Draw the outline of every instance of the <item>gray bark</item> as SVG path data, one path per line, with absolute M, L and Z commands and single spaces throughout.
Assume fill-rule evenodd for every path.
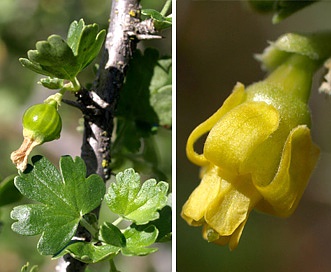
M 94 84 L 93 90 L 83 93 L 81 98 L 81 102 L 85 103 L 84 118 L 85 131 L 84 135 L 81 155 L 87 165 L 87 174 L 97 173 L 106 181 L 109 177 L 110 173 L 109 164 L 111 158 L 109 150 L 111 137 L 113 129 L 113 122 L 114 114 L 119 96 L 119 91 L 122 86 L 127 66 L 138 41 L 134 39 L 128 33 L 135 32 L 135 26 L 139 24 L 140 20 L 136 16 L 139 12 L 139 0 L 119 0 L 113 1 L 111 10 L 109 27 L 106 39 L 104 52 L 97 79 Z
M 140 11 L 139 0 L 116 0 L 112 2 L 108 32 L 105 43 L 103 55 L 97 77 L 91 90 L 82 90 L 77 93 L 77 101 L 80 109 L 82 110 L 84 118 L 84 130 L 83 141 L 81 149 L 81 156 L 85 162 L 87 167 L 87 176 L 91 174 L 97 174 L 101 176 L 105 182 L 110 177 L 111 169 L 108 167 L 111 160 L 110 145 L 114 122 L 113 121 L 120 90 L 123 84 L 126 70 L 129 62 L 136 47 L 138 41 L 131 33 L 135 33 L 140 21 L 139 17 Z M 58 263 L 57 271 L 77 272 L 81 272 L 85 271 L 87 265 L 73 258 L 69 255 L 65 255 Z M 91 238 L 84 228 L 79 226 L 76 236 L 83 237 L 87 242 Z M 98 214 L 98 209 L 94 213 Z

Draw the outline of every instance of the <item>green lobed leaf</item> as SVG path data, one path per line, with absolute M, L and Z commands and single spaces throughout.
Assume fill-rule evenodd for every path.
M 137 123 L 141 124 L 142 130 L 140 134 L 148 135 L 154 126 L 158 124 L 158 119 L 156 114 L 149 101 L 150 93 L 149 88 L 154 72 L 154 68 L 157 64 L 159 57 L 158 51 L 154 49 L 146 49 L 143 54 L 138 50 L 135 52 L 133 57 L 130 62 L 126 77 L 125 82 L 121 91 L 121 94 L 117 109 L 116 116 L 125 120 L 132 120 Z M 146 132 L 142 131 L 146 130 Z
M 158 182 L 154 179 L 146 180 L 141 186 L 139 174 L 132 169 L 127 169 L 123 172 L 121 172 L 116 175 L 116 182 L 111 183 L 107 193 L 105 196 L 105 200 L 111 211 L 122 216 L 126 219 L 134 222 L 137 224 L 145 224 L 152 220 L 159 218 L 158 210 L 162 209 L 167 203 L 167 198 L 168 184 L 162 181 Z
M 95 263 L 103 260 L 110 259 L 117 255 L 121 251 L 123 255 L 130 256 L 143 256 L 157 251 L 157 248 L 148 247 L 156 241 L 159 233 L 158 229 L 153 225 L 141 226 L 134 224 L 129 227 L 122 232 L 116 227 L 110 223 L 104 223 L 100 229 L 100 236 L 101 242 L 95 243 L 96 244 L 78 241 L 74 241 L 55 257 L 61 257 L 67 253 L 73 256 L 74 258 L 86 263 Z
M 115 256 L 120 252 L 120 248 L 118 247 L 107 244 L 99 245 L 86 242 L 76 241 L 78 242 L 74 242 L 68 246 L 59 254 L 55 257 L 57 258 L 61 257 L 68 253 L 74 258 L 82 262 L 87 263 L 97 263 L 104 260 L 113 258 Z
M 137 138 L 134 137 L 137 132 L 135 123 L 126 121 L 122 122 L 119 119 L 117 128 L 119 133 L 118 133 L 112 148 L 112 161 L 111 168 L 116 172 L 123 171 L 128 168 L 132 168 L 143 175 L 145 173 L 153 176 L 159 180 L 167 180 L 168 178 L 163 169 L 164 165 L 164 159 L 167 160 L 164 156 L 167 154 L 161 151 L 164 146 L 163 141 L 167 143 L 171 134 L 167 128 L 157 128 L 157 135 L 150 135 L 149 137 Z
M 137 123 L 137 127 L 146 131 L 145 135 L 152 132 L 154 127 L 162 122 L 162 125 L 171 125 L 171 120 L 163 117 L 171 115 L 171 91 L 172 77 L 172 62 L 171 58 L 159 58 L 158 50 L 147 48 L 143 55 L 139 50 L 135 53 L 129 67 L 125 83 L 121 92 L 117 113 L 116 115 L 124 120 L 132 120 Z M 160 109 L 155 102 L 160 96 L 161 93 L 166 102 L 162 102 L 167 106 Z M 164 124 L 164 119 L 169 120 Z M 161 91 L 163 90 L 168 90 L 165 92 Z M 141 126 L 145 123 L 145 127 Z M 168 87 L 165 89 L 161 88 Z
M 19 221 L 12 223 L 12 229 L 16 232 L 22 235 L 34 235 L 41 234 L 37 247 L 39 252 L 44 255 L 53 255 L 67 245 L 73 236 L 83 215 L 90 212 L 100 205 L 105 192 L 105 186 L 103 180 L 97 175 L 91 175 L 86 178 L 86 168 L 84 162 L 81 158 L 77 157 L 73 159 L 69 156 L 63 156 L 60 160 L 60 173 L 46 158 L 39 156 L 32 157 L 33 166 L 29 165 L 26 171 L 15 178 L 15 185 L 21 193 L 32 200 L 40 202 L 42 204 L 28 204 L 15 207 L 11 213 L 11 218 Z
M 0 207 L 5 205 L 13 203 L 19 201 L 22 197 L 22 196 L 15 186 L 14 183 L 14 176 L 8 176 L 8 177 L 1 181 L 0 184 Z
M 152 135 L 156 133 L 159 125 L 167 127 L 171 127 L 171 90 L 170 88 L 172 80 L 171 75 L 171 59 L 167 58 L 159 59 L 158 51 L 154 49 L 146 49 L 143 55 L 140 51 L 136 51 L 128 69 L 127 76 L 121 94 L 116 114 L 118 123 L 116 133 L 118 136 L 112 146 L 113 154 L 113 168 L 120 169 L 131 167 L 138 167 L 138 164 L 146 158 L 137 157 L 145 152 L 146 141 Z
M 36 43 L 36 50 L 28 50 L 28 57 L 31 62 L 40 65 L 44 71 L 46 71 L 54 77 L 63 79 L 72 80 L 77 75 L 78 71 L 78 66 L 74 55 L 71 49 L 65 41 L 58 35 L 52 35 L 48 37 L 47 41 L 40 41 Z
M 156 227 L 151 225 L 152 226 L 147 226 L 146 228 L 137 230 L 136 228 L 132 227 L 127 228 L 124 232 L 124 235 L 126 239 L 126 247 L 122 248 L 122 254 L 126 256 L 142 256 L 147 255 L 154 252 L 158 250 L 157 248 L 147 247 L 153 244 L 156 240 L 158 235 L 158 231 Z
M 79 72 L 89 65 L 98 54 L 102 46 L 106 33 L 104 29 L 99 32 L 98 24 L 85 25 L 85 24 L 82 18 L 79 22 L 75 21 L 70 26 L 67 37 L 67 42 L 58 35 L 52 35 L 48 37 L 47 41 L 40 41 L 36 43 L 36 50 L 28 50 L 28 59 L 24 58 L 20 59 L 21 64 L 35 72 L 54 78 L 64 79 L 73 81 Z

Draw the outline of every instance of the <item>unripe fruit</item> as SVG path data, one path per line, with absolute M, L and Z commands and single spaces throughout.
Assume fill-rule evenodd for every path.
M 54 140 L 59 138 L 62 126 L 61 118 L 56 108 L 56 105 L 52 104 L 37 104 L 27 109 L 23 116 L 22 122 L 23 126 L 23 136 L 33 139 L 41 144 L 45 142 Z
M 57 110 L 57 105 L 58 105 L 56 101 L 52 101 L 41 104 L 37 104 L 27 109 L 23 116 L 22 120 L 24 141 L 19 149 L 11 153 L 11 159 L 13 163 L 14 163 L 19 170 L 24 171 L 27 165 L 28 156 L 34 147 L 41 144 L 45 142 L 51 141 L 59 138 L 62 126 L 61 118 Z

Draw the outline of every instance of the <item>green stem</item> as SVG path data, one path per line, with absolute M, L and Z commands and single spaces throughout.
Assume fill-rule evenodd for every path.
M 60 89 L 58 93 L 59 93 L 63 96 L 67 90 L 65 88 L 61 88 L 63 89 Z
M 110 262 L 110 272 L 119 272 L 116 267 L 113 259 L 110 259 L 109 264 Z
M 45 103 L 53 105 L 57 105 L 55 106 L 57 107 L 61 105 L 61 103 L 65 90 L 61 89 L 59 92 L 53 95 L 51 95 L 47 98 L 44 100 L 44 104 Z
M 171 5 L 172 1 L 173 0 L 167 0 L 164 5 L 160 13 L 161 15 L 166 16 L 167 13 Z
M 116 219 L 112 224 L 115 226 L 116 226 L 125 219 L 122 217 L 120 217 Z
M 80 223 L 94 238 L 98 235 L 95 234 L 97 234 L 97 230 L 90 224 L 83 218 L 85 217 L 82 217 L 80 221 Z
M 76 76 L 74 79 L 74 80 L 71 81 L 73 86 L 74 86 L 74 90 L 77 91 L 81 90 L 80 89 L 80 84 Z

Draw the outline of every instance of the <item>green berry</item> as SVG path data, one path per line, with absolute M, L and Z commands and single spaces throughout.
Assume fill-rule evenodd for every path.
M 61 118 L 57 110 L 57 104 L 53 103 L 43 103 L 34 105 L 27 109 L 23 116 L 22 125 L 23 123 L 23 136 L 31 139 L 35 141 L 39 144 L 57 139 L 60 137 L 60 133 L 62 128 L 62 123 Z

